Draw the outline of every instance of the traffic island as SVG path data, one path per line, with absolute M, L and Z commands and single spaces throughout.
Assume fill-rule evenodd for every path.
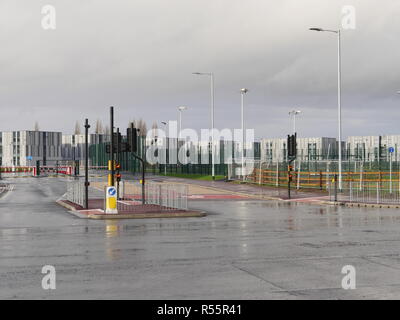
M 64 199 L 60 199 L 55 202 L 67 209 L 69 213 L 77 217 L 84 219 L 109 220 L 122 219 L 138 219 L 161 218 L 177 218 L 200 217 L 206 216 L 205 211 L 191 210 L 183 210 L 171 208 L 167 208 L 159 205 L 151 204 L 144 204 L 144 205 L 137 201 L 121 201 L 121 205 L 122 209 L 115 214 L 107 214 L 105 213 L 102 205 L 104 201 L 103 199 L 89 199 L 89 209 L 85 209 L 80 205 Z

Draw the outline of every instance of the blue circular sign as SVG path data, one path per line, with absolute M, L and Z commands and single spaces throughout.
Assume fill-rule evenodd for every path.
M 392 147 L 389 148 L 389 153 L 394 153 L 395 149 Z
M 108 194 L 111 196 L 114 196 L 116 193 L 116 189 L 112 187 L 113 188 L 109 188 L 108 190 Z

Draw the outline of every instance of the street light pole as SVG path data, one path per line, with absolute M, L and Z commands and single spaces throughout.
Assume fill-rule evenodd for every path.
M 179 116 L 179 132 L 178 136 L 179 138 L 181 137 L 182 123 L 182 112 L 185 110 L 187 110 L 187 107 L 185 106 L 180 106 L 179 108 L 178 106 Z
M 187 107 L 185 106 L 180 106 L 179 108 L 178 106 L 179 116 L 179 132 L 177 136 L 177 159 L 179 163 L 179 138 L 181 138 L 182 122 L 182 112 L 185 110 L 187 110 Z
M 341 114 L 341 34 L 340 30 L 337 31 L 338 39 L 338 127 L 339 135 L 338 133 L 339 139 L 339 151 L 338 149 L 339 157 L 339 189 L 342 190 L 342 135 Z
M 248 89 L 244 88 L 243 88 L 240 90 L 241 94 L 241 117 L 242 137 L 242 167 L 241 165 L 242 171 L 242 178 L 244 182 L 245 176 L 245 160 L 244 162 L 245 154 L 245 134 L 244 115 L 244 96 L 248 91 Z
M 329 32 L 337 34 L 338 43 L 337 48 L 338 46 L 338 141 L 338 152 L 339 160 L 338 158 L 339 180 L 339 190 L 342 190 L 342 137 L 341 114 L 341 33 L 340 29 L 338 30 L 331 30 L 319 28 L 310 28 L 309 30 L 313 31 L 322 32 Z
M 198 75 L 205 75 L 210 76 L 211 85 L 210 90 L 211 88 L 211 126 L 212 134 L 211 132 L 212 138 L 211 136 L 212 142 L 211 154 L 212 168 L 212 179 L 215 180 L 215 163 L 214 158 L 215 152 L 214 147 L 215 149 L 214 140 L 214 96 L 215 92 L 214 87 L 214 74 L 212 73 L 207 73 L 195 72 L 191 74 Z
M 164 172 L 165 177 L 167 174 L 167 160 L 169 149 L 168 143 L 167 126 L 168 126 L 167 122 L 160 122 L 164 125 L 165 129 L 165 137 L 166 141 L 165 146 L 165 157 Z
M 292 110 L 294 111 L 290 111 L 289 114 L 289 115 L 293 115 L 293 134 L 296 134 L 296 115 L 302 112 L 299 110 Z
M 90 126 L 87 117 L 85 120 L 85 209 L 89 209 L 88 206 L 88 189 L 90 184 L 89 181 L 88 169 L 89 149 L 89 143 L 88 139 L 89 135 L 89 130 Z

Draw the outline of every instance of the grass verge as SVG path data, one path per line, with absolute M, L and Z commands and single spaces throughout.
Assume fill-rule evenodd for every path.
M 165 176 L 181 178 L 197 180 L 210 181 L 212 181 L 212 176 L 210 175 L 192 174 L 174 173 L 169 173 L 166 175 L 162 175 Z M 215 178 L 215 180 L 221 180 L 225 178 L 225 176 L 221 175 L 216 175 Z

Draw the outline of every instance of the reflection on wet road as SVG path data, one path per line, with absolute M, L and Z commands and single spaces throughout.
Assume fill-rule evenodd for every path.
M 209 215 L 203 218 L 105 221 L 81 220 L 70 215 L 53 202 L 65 192 L 65 180 L 51 178 L 7 180 L 15 185 L 15 189 L 0 200 L 0 298 L 54 298 L 195 299 L 235 299 L 384 298 L 400 298 L 400 258 L 399 254 L 400 234 L 400 212 L 393 209 L 329 207 L 297 203 L 266 201 L 191 201 L 190 207 L 208 211 Z M 41 287 L 41 267 L 47 264 L 55 266 L 57 273 L 57 290 L 45 292 Z M 349 264 L 355 266 L 357 271 L 357 290 L 345 290 L 341 289 L 342 267 Z

